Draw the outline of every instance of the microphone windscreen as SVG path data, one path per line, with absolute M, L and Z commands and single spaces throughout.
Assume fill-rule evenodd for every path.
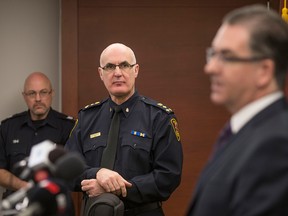
M 47 180 L 43 180 L 33 187 L 27 192 L 27 197 L 29 201 L 29 203 L 28 207 L 33 205 L 37 203 L 41 206 L 42 211 L 41 216 L 52 215 L 57 215 L 58 208 L 58 204 L 56 199 L 57 195 L 62 193 L 63 189 L 63 187 L 59 184 L 58 183 Z M 37 214 L 31 214 L 34 215 L 39 215 Z
M 58 159 L 56 163 L 55 164 L 55 171 L 54 173 L 56 178 L 58 178 L 69 181 L 72 180 L 78 176 L 84 171 L 85 163 L 83 159 L 77 153 L 73 152 L 69 152 L 64 156 Z
M 56 148 L 49 152 L 48 157 L 49 161 L 53 164 L 55 164 L 57 160 L 63 156 L 67 153 L 64 149 L 63 147 L 57 146 Z

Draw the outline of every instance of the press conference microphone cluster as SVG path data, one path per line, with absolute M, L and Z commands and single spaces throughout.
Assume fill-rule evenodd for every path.
M 27 166 L 20 175 L 21 179 L 28 180 L 35 177 L 35 172 L 44 169 L 48 170 L 54 177 L 69 181 L 73 179 L 83 172 L 84 168 L 84 162 L 82 158 L 77 154 L 73 152 L 69 152 L 65 151 L 63 147 L 57 146 L 49 140 L 46 140 L 32 147 L 30 156 L 28 160 Z
M 68 191 L 65 183 L 72 180 L 83 172 L 84 168 L 84 162 L 82 158 L 75 153 L 65 151 L 63 147 L 56 147 L 56 145 L 48 140 L 46 140 L 32 147 L 30 155 L 27 161 L 27 165 L 19 176 L 21 178 L 30 182 L 30 187 L 21 189 L 12 194 L 2 201 L 2 209 L 7 210 L 14 208 L 18 204 L 28 199 L 28 204 L 27 208 L 22 209 L 19 216 L 54 215 L 65 215 L 65 209 L 67 205 L 67 197 Z

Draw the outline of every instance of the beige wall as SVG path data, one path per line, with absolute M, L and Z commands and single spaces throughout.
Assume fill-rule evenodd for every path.
M 26 107 L 21 95 L 24 80 L 28 74 L 34 71 L 41 71 L 47 74 L 50 78 L 57 93 L 52 105 L 56 109 L 60 109 L 60 98 L 59 61 L 59 0 L 0 0 L 0 27 L 1 31 L 0 38 L 0 97 L 1 101 L 0 116 L 1 120 L 14 113 L 23 111 Z
M 21 94 L 23 87 L 23 82 L 27 75 L 34 71 L 41 71 L 47 74 L 53 84 L 56 94 L 53 103 L 53 107 L 57 110 L 61 110 L 60 74 L 59 35 L 59 30 L 60 0 L 0 0 L 0 78 L 0 97 L 1 101 L 0 116 L 0 120 L 16 113 L 27 109 Z

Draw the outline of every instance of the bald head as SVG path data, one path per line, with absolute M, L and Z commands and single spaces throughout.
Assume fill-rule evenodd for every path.
M 135 64 L 136 62 L 136 58 L 134 53 L 132 49 L 129 47 L 121 43 L 113 43 L 104 49 L 100 56 L 100 65 L 102 66 L 106 64 L 107 63 L 106 60 L 108 57 L 110 58 L 117 55 L 118 56 L 126 56 L 131 64 Z
M 132 49 L 123 44 L 119 43 L 113 43 L 103 50 L 100 56 L 100 67 L 98 67 L 98 70 L 100 77 L 104 84 L 110 95 L 112 100 L 117 104 L 121 104 L 130 98 L 134 94 L 135 90 L 135 80 L 138 76 L 139 66 L 136 62 L 136 58 L 134 53 Z M 112 65 L 112 69 L 108 70 L 104 67 L 110 66 Z M 125 67 L 122 66 L 125 65 Z
M 27 88 L 28 88 L 31 82 L 42 81 L 40 82 L 46 83 L 46 86 L 50 88 L 48 89 L 52 89 L 52 85 L 49 79 L 44 73 L 38 72 L 34 72 L 30 74 L 25 80 L 24 84 L 24 88 L 23 90 L 24 92 L 28 90 Z

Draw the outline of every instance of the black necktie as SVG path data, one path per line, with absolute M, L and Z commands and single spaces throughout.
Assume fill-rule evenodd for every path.
M 109 169 L 113 169 L 114 165 L 115 157 L 116 155 L 118 138 L 120 121 L 120 115 L 121 107 L 118 106 L 114 108 L 114 114 L 111 122 L 107 140 L 107 145 L 103 152 L 102 157 L 101 163 L 101 167 L 104 167 Z

